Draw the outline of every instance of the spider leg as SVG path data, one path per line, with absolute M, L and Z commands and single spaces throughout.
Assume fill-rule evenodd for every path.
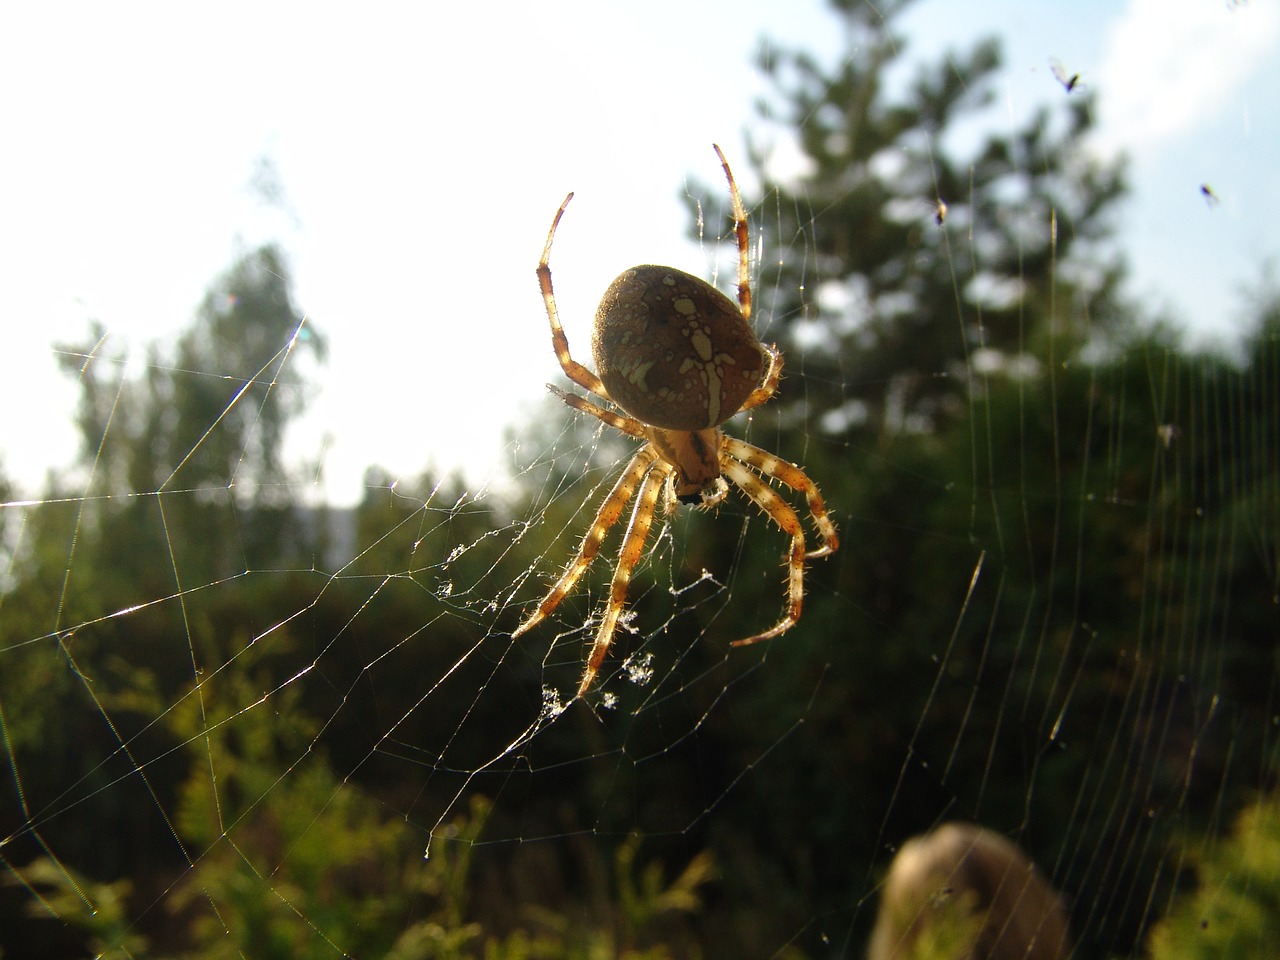
M 768 485 L 738 461 L 726 458 L 723 463 L 724 475 L 734 483 L 781 528 L 792 537 L 788 558 L 788 605 L 786 615 L 772 628 L 759 634 L 732 642 L 731 646 L 741 646 L 771 639 L 785 632 L 798 621 L 802 610 L 804 565 L 806 557 L 803 528 L 794 510 Z
M 567 405 L 576 410 L 593 416 L 623 433 L 639 438 L 645 438 L 644 427 L 636 420 L 598 406 L 588 399 L 567 392 L 549 383 L 547 388 Z
M 571 357 L 568 342 L 560 321 L 555 301 L 549 264 L 550 252 L 555 233 L 561 218 L 574 193 L 569 193 L 555 215 L 536 271 L 551 328 L 553 345 L 562 369 L 569 378 L 602 399 L 610 399 L 603 384 L 594 373 Z
M 774 346 L 767 346 L 763 348 L 769 356 L 769 364 L 766 374 L 761 383 L 744 401 L 738 412 L 750 409 L 767 401 L 776 391 L 781 376 L 783 361 L 781 353 Z
M 611 645 L 619 618 L 625 605 L 631 575 L 642 554 L 660 490 L 672 468 L 659 460 L 649 472 L 637 497 L 629 523 L 620 548 L 619 561 L 612 578 L 607 606 L 588 658 L 576 697 L 582 697 L 590 687 Z
M 800 468 L 754 445 L 732 437 L 725 437 L 722 446 L 722 452 L 735 459 L 753 466 L 763 474 L 777 479 L 791 488 L 805 495 L 811 517 L 822 540 L 822 546 L 806 555 L 810 559 L 834 553 L 839 547 L 838 537 L 834 526 L 828 516 L 824 502 L 816 486 Z
M 749 322 L 752 309 L 752 297 L 749 279 L 749 238 L 747 217 L 737 185 L 726 158 L 718 145 L 712 145 L 719 158 L 730 188 L 733 213 L 735 221 L 734 227 L 739 254 L 738 283 L 738 297 L 743 319 Z
M 553 585 L 535 611 L 527 617 L 512 634 L 513 638 L 520 636 L 540 622 L 555 609 L 572 590 L 597 553 L 601 543 L 610 528 L 616 523 L 644 477 L 658 457 L 656 450 L 647 443 L 638 450 L 601 504 L 583 539 L 580 549 L 558 581 Z

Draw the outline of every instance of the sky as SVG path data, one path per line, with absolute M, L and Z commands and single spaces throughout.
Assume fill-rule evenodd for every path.
M 577 193 L 558 233 L 552 262 L 559 305 L 575 355 L 586 361 L 594 303 L 615 274 L 634 263 L 663 262 L 704 276 L 716 263 L 688 239 L 682 191 L 721 183 L 711 143 L 722 144 L 750 198 L 745 131 L 760 136 L 752 103 L 768 89 L 751 64 L 762 38 L 833 64 L 844 54 L 838 24 L 821 2 L 654 3 L 608 2 L 444 5 L 370 4 L 359 10 L 285 3 L 7 5 L 0 17 L 0 259 L 0 318 L 5 374 L 0 380 L 0 468 L 29 496 L 75 461 L 74 382 L 57 371 L 53 343 L 82 340 L 92 319 L 107 326 L 113 349 L 141 354 L 189 325 L 209 283 L 245 250 L 276 240 L 290 257 L 296 301 L 330 344 L 308 415 L 288 437 L 291 457 L 324 464 L 310 496 L 343 505 L 358 501 L 367 466 L 408 478 L 427 468 L 461 471 L 477 486 L 503 475 L 518 454 L 508 431 L 544 403 L 546 381 L 561 381 L 533 271 L 552 215 L 569 189 Z M 992 33 L 1001 37 L 1006 60 L 991 129 L 1012 130 L 1038 105 L 1066 95 L 1048 67 L 1056 57 L 1098 97 L 1098 133 L 1091 150 L 1128 155 L 1133 193 L 1117 220 L 1136 298 L 1187 323 L 1204 339 L 1227 338 L 1246 314 L 1244 293 L 1280 255 L 1280 110 L 1280 13 L 1274 0 L 1146 0 L 1073 2 L 922 0 L 896 23 L 911 59 L 931 59 Z M 272 171 L 280 202 L 264 204 L 261 171 Z M 1210 184 L 1221 202 L 1205 203 L 1201 183 Z

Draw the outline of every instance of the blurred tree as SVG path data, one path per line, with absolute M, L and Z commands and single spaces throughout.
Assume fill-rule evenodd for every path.
M 175 767 L 172 738 L 156 717 L 191 688 L 209 664 L 224 665 L 234 649 L 309 606 L 317 590 L 304 573 L 261 576 L 255 570 L 311 566 L 315 526 L 294 513 L 289 472 L 281 453 L 282 434 L 306 402 L 306 361 L 323 357 L 323 342 L 294 305 L 283 257 L 273 246 L 247 254 L 214 283 L 190 329 L 181 334 L 172 352 L 149 346 L 144 365 L 112 351 L 105 329 L 95 323 L 85 343 L 59 346 L 62 368 L 80 384 L 81 467 L 68 475 L 52 477 L 40 503 L 26 510 L 15 562 L 0 598 L 0 709 L 16 787 L 0 796 L 0 834 L 12 858 L 45 848 L 42 830 L 54 830 L 67 867 L 101 878 L 144 874 L 183 855 L 165 821 L 166 804 L 183 772 Z
M 1064 96 L 1060 110 L 1039 109 L 1022 129 L 1010 134 L 981 133 L 1001 66 L 999 44 L 993 38 L 919 67 L 909 80 L 898 61 L 908 46 L 891 23 L 913 0 L 876 4 L 834 0 L 847 50 L 831 70 L 806 53 L 763 45 L 757 63 L 775 91 L 758 105 L 764 124 L 790 143 L 788 169 L 775 171 L 770 143 L 753 149 L 769 234 L 757 284 L 760 316 L 787 356 L 790 382 L 769 409 L 837 435 L 925 430 L 961 416 L 972 402 L 979 372 L 1035 354 L 1046 336 L 1085 334 L 1092 318 L 1110 317 L 1108 302 L 1123 271 L 1119 258 L 1099 259 L 1115 202 L 1125 190 L 1119 165 L 1102 163 L 1080 147 L 1093 124 L 1090 96 Z
M 77 418 L 91 491 L 105 491 L 113 499 L 112 508 L 103 512 L 102 549 L 123 551 L 101 567 L 125 569 L 135 581 L 141 576 L 144 597 L 155 596 L 160 587 L 207 582 L 297 554 L 289 536 L 290 479 L 281 458 L 283 435 L 289 422 L 303 411 L 308 389 L 304 374 L 307 358 L 323 360 L 326 343 L 292 301 L 291 283 L 282 253 L 270 244 L 243 256 L 210 288 L 191 328 L 181 334 L 170 356 L 150 346 L 141 378 L 132 379 L 128 357 L 106 353 L 110 338 L 96 323 L 86 344 L 59 346 L 63 371 L 76 378 L 82 390 Z M 159 570 L 139 571 L 138 561 L 163 561 L 173 550 L 172 561 Z

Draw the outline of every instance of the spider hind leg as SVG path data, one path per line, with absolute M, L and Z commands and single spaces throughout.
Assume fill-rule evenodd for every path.
M 639 449 L 599 507 L 577 554 L 537 607 L 512 633 L 513 638 L 519 637 L 550 615 L 573 589 L 596 555 L 605 536 L 616 523 L 641 482 L 658 457 L 656 451 L 647 444 Z
M 618 563 L 611 582 L 609 597 L 603 618 L 590 652 L 576 695 L 579 699 L 588 691 L 608 652 L 621 615 L 625 607 L 631 574 L 641 557 L 653 517 L 656 502 L 668 472 L 660 462 L 649 470 L 638 495 L 620 549 Z
M 724 474 L 735 484 L 782 529 L 791 535 L 791 546 L 787 556 L 787 606 L 785 614 L 770 630 L 732 642 L 730 646 L 743 646 L 775 638 L 790 629 L 800 618 L 803 602 L 803 581 L 805 558 L 805 539 L 802 526 L 794 510 L 771 488 L 742 464 L 734 460 L 725 460 Z

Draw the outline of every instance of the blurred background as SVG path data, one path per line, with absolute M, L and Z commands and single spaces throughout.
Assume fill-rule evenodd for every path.
M 956 4 L 813 2 L 801 4 L 552 4 L 441 12 L 390 4 L 346 15 L 289 5 L 42 7 L 4 13 L 0 55 L 8 143 L 0 186 L 6 343 L 0 447 L 0 943 L 6 956 L 829 957 L 863 955 L 890 862 L 903 841 L 948 820 L 971 820 L 1015 839 L 1065 899 L 1076 957 L 1273 956 L 1280 937 L 1280 806 L 1274 801 L 1280 685 L 1280 290 L 1277 286 L 1280 10 L 1271 2 Z M 548 397 L 545 383 L 563 384 L 533 271 L 557 206 L 573 190 L 550 263 L 572 351 L 587 362 L 594 303 L 617 271 L 638 262 L 668 263 L 732 289 L 737 264 L 716 142 L 731 162 L 750 214 L 756 331 L 787 357 L 779 396 L 727 429 L 806 467 L 841 530 L 841 552 L 810 563 L 802 622 L 774 643 L 730 649 L 780 616 L 784 535 L 738 497 L 712 512 L 661 513 L 597 690 L 570 703 L 617 548 L 612 538 L 575 596 L 518 642 L 509 635 L 568 560 L 633 444 Z

